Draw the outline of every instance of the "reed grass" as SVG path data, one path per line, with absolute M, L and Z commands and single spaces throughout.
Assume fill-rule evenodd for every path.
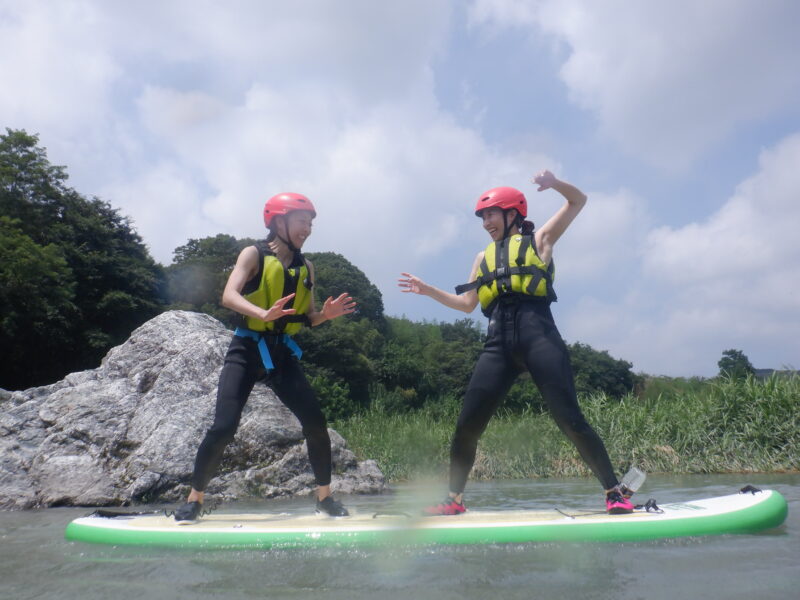
M 687 473 L 792 472 L 800 470 L 800 376 L 786 377 L 774 376 L 765 380 L 750 378 L 740 381 L 719 379 L 652 395 L 628 396 L 618 401 L 599 393 L 579 399 L 585 416 L 603 439 L 615 468 L 621 472 L 633 464 L 649 472 Z M 450 441 L 459 409 L 458 400 L 444 397 L 420 410 L 400 415 L 387 415 L 378 397 L 369 410 L 334 425 L 358 457 L 375 459 L 390 482 L 430 476 L 442 477 L 446 474 Z M 590 475 L 589 471 L 573 447 L 557 428 L 547 413 L 529 410 L 520 414 L 500 413 L 490 423 L 480 442 L 472 479 L 502 479 Z

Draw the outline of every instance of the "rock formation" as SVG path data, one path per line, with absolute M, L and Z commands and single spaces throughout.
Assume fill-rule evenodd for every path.
M 115 505 L 133 502 L 177 501 L 186 494 L 197 448 L 213 417 L 218 376 L 231 334 L 220 322 L 204 314 L 170 310 L 139 327 L 125 343 L 111 350 L 97 369 L 71 374 L 55 384 L 16 392 L 0 391 L 0 507 L 11 508 L 63 505 Z M 251 496 L 266 497 L 310 494 L 315 487 L 299 423 L 266 386 L 257 384 L 246 406 L 235 441 L 227 448 L 220 470 L 207 489 L 208 495 L 229 499 Z M 339 434 L 329 429 L 333 446 L 334 475 L 332 488 L 340 493 L 376 493 L 384 490 L 385 481 L 374 460 L 358 462 Z

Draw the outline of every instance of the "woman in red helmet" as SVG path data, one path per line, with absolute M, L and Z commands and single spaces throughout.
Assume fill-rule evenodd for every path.
M 558 426 L 574 444 L 582 457 L 606 490 L 606 509 L 613 514 L 632 512 L 633 506 L 627 498 L 629 491 L 620 487 L 602 440 L 586 421 L 579 407 L 567 348 L 553 320 L 549 304 L 557 299 L 553 287 L 553 246 L 585 205 L 586 197 L 578 188 L 556 178 L 550 171 L 542 171 L 534 179 L 541 191 L 552 188 L 562 194 L 567 201 L 546 224 L 534 232 L 534 224 L 527 220 L 527 203 L 524 194 L 515 188 L 502 187 L 489 190 L 478 199 L 475 209 L 492 241 L 475 259 L 468 283 L 457 287 L 455 295 L 438 289 L 407 273 L 398 281 L 402 291 L 425 295 L 449 307 L 469 313 L 479 304 L 489 320 L 486 342 L 477 362 L 467 389 L 451 446 L 449 494 L 443 502 L 424 511 L 428 514 L 453 515 L 465 512 L 463 492 L 474 461 L 479 438 L 518 374 L 527 370 L 531 375 Z
M 286 193 L 269 198 L 264 209 L 264 222 L 269 231 L 267 239 L 241 251 L 223 292 L 222 304 L 240 314 L 241 321 L 234 334 L 220 375 L 214 421 L 198 448 L 192 480 L 192 488 L 186 503 L 175 511 L 175 520 L 183 523 L 195 521 L 201 512 L 205 489 L 220 463 L 224 449 L 234 436 L 245 404 L 255 383 L 261 379 L 271 387 L 278 397 L 299 419 L 307 443 L 308 455 L 318 488 L 317 511 L 333 516 L 347 516 L 347 510 L 331 496 L 331 446 L 326 421 L 319 404 L 298 362 L 301 352 L 291 337 L 303 325 L 314 326 L 354 311 L 355 303 L 347 293 L 326 300 L 321 310 L 315 308 L 312 291 L 314 276 L 313 266 L 299 251 L 310 234 L 316 211 L 308 198 L 300 194 Z

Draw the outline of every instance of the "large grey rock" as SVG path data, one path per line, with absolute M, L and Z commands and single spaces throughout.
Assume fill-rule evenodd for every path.
M 9 508 L 62 505 L 111 505 L 130 502 L 175 501 L 185 496 L 198 444 L 212 422 L 218 377 L 231 335 L 220 322 L 206 315 L 181 311 L 165 312 L 135 330 L 128 341 L 109 352 L 98 369 L 75 373 L 52 385 L 15 392 L 2 392 L 0 399 L 0 507 Z M 227 448 L 218 475 L 210 482 L 207 493 L 228 499 L 249 496 L 269 497 L 310 494 L 315 487 L 299 422 L 265 385 L 257 384 L 246 406 L 235 441 Z M 330 429 L 334 467 L 333 490 L 342 493 L 376 493 L 384 490 L 385 479 L 373 460 L 358 462 L 339 434 Z

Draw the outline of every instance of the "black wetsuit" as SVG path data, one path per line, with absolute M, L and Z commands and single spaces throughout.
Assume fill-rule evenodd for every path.
M 225 359 L 219 382 L 214 422 L 206 434 L 198 450 L 192 480 L 193 489 L 203 491 L 217 470 L 225 448 L 232 439 L 238 427 L 243 409 L 256 382 L 261 380 L 271 387 L 278 397 L 294 414 L 299 420 L 306 440 L 309 458 L 317 485 L 329 485 L 331 480 L 331 449 L 326 420 L 314 393 L 303 372 L 298 360 L 278 336 L 265 336 L 275 369 L 266 372 L 255 340 L 234 335 Z
M 490 316 L 486 342 L 474 369 L 464 400 L 451 447 L 450 480 L 450 492 L 462 493 L 474 462 L 478 440 L 518 374 L 526 370 L 530 373 L 556 423 L 577 448 L 581 456 L 606 489 L 611 489 L 618 483 L 602 440 L 586 421 L 578 404 L 568 350 L 556 326 L 547 300 L 516 296 L 500 296 Z

